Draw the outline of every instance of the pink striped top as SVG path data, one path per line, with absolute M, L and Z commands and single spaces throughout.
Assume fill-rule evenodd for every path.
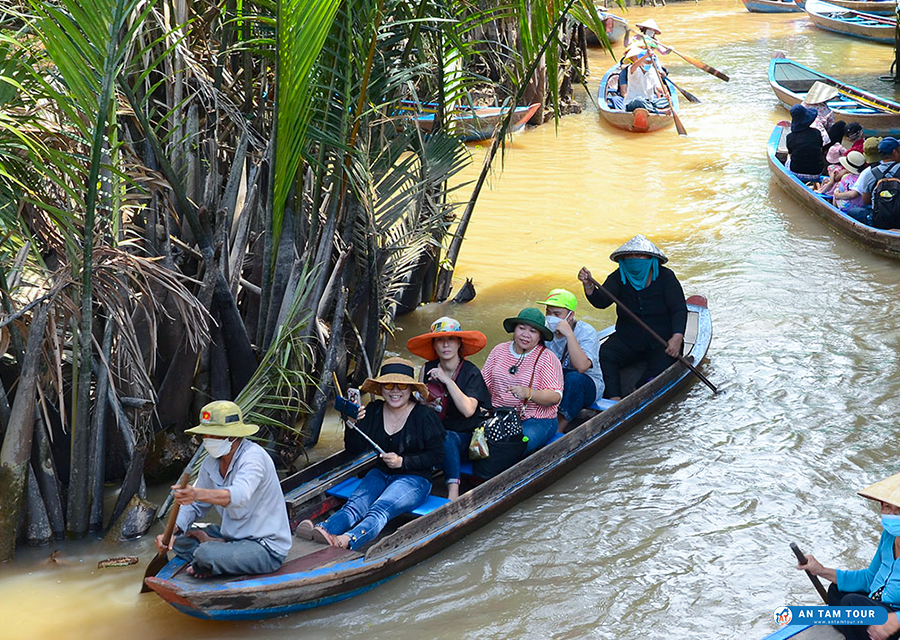
M 554 390 L 562 394 L 563 382 L 562 368 L 559 359 L 549 350 L 539 345 L 532 349 L 522 360 L 520 355 L 512 355 L 512 341 L 499 344 L 492 349 L 482 369 L 482 375 L 491 393 L 491 399 L 493 407 L 522 407 L 523 399 L 514 397 L 508 388 L 515 385 L 528 386 L 534 370 L 534 380 L 530 387 L 537 390 Z M 558 403 L 547 407 L 529 400 L 524 407 L 524 419 L 535 418 L 556 418 Z M 509 374 L 510 368 L 518 364 L 517 373 Z

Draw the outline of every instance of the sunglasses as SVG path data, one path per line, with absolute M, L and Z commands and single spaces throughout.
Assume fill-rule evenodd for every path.
M 389 383 L 382 383 L 381 385 L 382 389 L 386 390 L 391 391 L 396 389 L 402 391 L 406 390 L 410 385 L 406 383 L 393 383 L 387 382 Z

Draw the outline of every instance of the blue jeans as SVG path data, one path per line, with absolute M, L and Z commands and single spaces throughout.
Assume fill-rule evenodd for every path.
M 175 538 L 173 550 L 179 558 L 190 562 L 196 571 L 203 574 L 222 575 L 266 574 L 276 571 L 283 563 L 284 557 L 273 554 L 260 542 L 249 539 L 241 540 L 211 541 L 200 543 L 196 538 L 185 535 L 180 535 Z M 209 525 L 202 530 L 214 538 L 222 538 L 219 526 Z
M 549 441 L 558 430 L 558 420 L 555 418 L 532 418 L 522 421 L 522 429 L 524 436 L 529 437 L 524 454 L 526 456 L 547 444 Z
M 643 108 L 652 113 L 658 113 L 664 109 L 669 108 L 669 102 L 664 98 L 656 98 L 652 99 L 644 98 L 637 98 L 629 102 L 625 107 L 625 112 L 632 112 L 639 108 Z
M 472 434 L 453 431 L 448 429 L 446 433 L 444 444 L 444 460 L 443 467 L 446 484 L 458 484 L 460 479 L 460 465 L 464 455 L 468 461 L 468 449 Z
M 427 499 L 431 489 L 431 481 L 421 476 L 413 475 L 390 475 L 377 468 L 369 471 L 342 508 L 331 516 L 322 526 L 329 534 L 336 535 L 347 534 L 350 538 L 349 549 L 356 549 L 370 542 L 378 535 L 391 519 L 420 505 Z
M 846 209 L 845 212 L 848 216 L 863 224 L 871 226 L 873 225 L 873 208 L 870 206 L 865 206 L 858 207 L 854 207 Z
M 594 382 L 589 376 L 574 370 L 569 370 L 564 377 L 563 395 L 557 412 L 570 422 L 584 408 L 589 407 L 595 402 L 597 391 Z

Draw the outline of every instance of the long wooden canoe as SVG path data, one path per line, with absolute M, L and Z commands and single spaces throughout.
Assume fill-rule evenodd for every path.
M 783 627 L 774 633 L 767 636 L 762 640 L 844 640 L 844 636 L 831 625 L 789 625 Z
M 606 32 L 606 36 L 610 44 L 618 42 L 622 40 L 628 28 L 628 24 L 626 20 L 618 15 L 602 12 L 598 15 L 603 19 Z M 598 46 L 601 44 L 599 39 L 592 29 L 586 27 L 586 43 L 591 46 Z
M 609 69 L 601 81 L 598 93 L 598 101 L 600 116 L 611 125 L 624 130 L 641 133 L 659 130 L 673 123 L 674 119 L 673 114 L 648 114 L 646 125 L 636 121 L 634 113 L 614 108 L 611 104 L 612 96 L 618 96 L 618 78 L 621 66 L 617 64 Z M 666 80 L 671 98 L 672 111 L 677 112 L 679 108 L 677 90 Z
M 491 138 L 503 118 L 508 114 L 510 107 L 476 107 L 469 109 L 460 109 L 453 115 L 454 133 L 467 141 L 477 141 Z M 422 105 L 422 110 L 418 111 L 418 107 L 412 102 L 404 101 L 401 107 L 401 111 L 409 111 L 414 117 L 418 127 L 426 134 L 433 130 L 436 116 L 435 110 L 426 105 Z M 529 105 L 516 107 L 508 133 L 512 133 L 522 129 L 540 107 L 540 102 Z
M 805 9 L 810 19 L 816 27 L 828 31 L 885 44 L 894 44 L 895 19 L 850 10 L 819 0 L 806 0 Z
M 819 81 L 838 89 L 842 94 L 826 103 L 835 114 L 835 118 L 847 122 L 858 122 L 863 128 L 866 135 L 900 135 L 900 104 L 880 97 L 844 83 L 792 60 L 784 58 L 773 58 L 769 64 L 769 82 L 780 102 L 787 108 L 802 102 L 806 93 L 815 82 Z
M 900 259 L 900 232 L 878 229 L 858 222 L 833 205 L 830 197 L 819 195 L 808 187 L 785 167 L 786 153 L 785 141 L 789 128 L 778 124 L 770 137 L 768 144 L 768 162 L 774 178 L 787 193 L 822 219 L 830 226 L 845 236 L 876 253 Z
M 838 6 L 842 8 L 873 15 L 886 16 L 894 16 L 896 12 L 897 0 L 828 0 L 829 3 Z M 799 7 L 804 8 L 805 0 L 794 0 Z
M 184 573 L 185 563 L 177 558 L 170 561 L 156 577 L 146 578 L 144 583 L 181 612 L 197 617 L 220 620 L 269 618 L 343 600 L 370 589 L 445 548 L 546 487 L 589 458 L 679 393 L 695 376 L 678 361 L 660 375 L 502 473 L 466 491 L 453 503 L 435 495 L 404 524 L 392 522 L 369 547 L 354 552 L 295 538 L 286 563 L 274 574 L 255 576 L 234 576 L 197 580 Z M 305 518 L 321 518 L 342 503 L 338 489 L 373 466 L 375 454 L 352 456 L 342 451 L 282 481 L 292 526 Z M 685 356 L 697 366 L 705 358 L 712 338 L 712 324 L 705 297 L 695 296 L 688 299 L 688 317 L 684 349 Z
M 744 5 L 749 12 L 758 13 L 798 13 L 804 10 L 800 7 L 792 0 L 742 0 Z

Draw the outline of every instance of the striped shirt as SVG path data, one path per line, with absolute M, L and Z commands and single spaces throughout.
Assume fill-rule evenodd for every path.
M 492 349 L 482 369 L 482 375 L 491 393 L 492 407 L 511 407 L 518 408 L 523 406 L 523 399 L 517 398 L 508 390 L 510 386 L 529 386 L 536 390 L 553 390 L 562 395 L 563 381 L 562 367 L 559 360 L 550 350 L 537 346 L 522 358 L 520 354 L 513 354 L 512 341 L 499 344 Z M 558 403 L 550 406 L 542 406 L 532 400 L 524 403 L 523 419 L 536 418 L 556 418 Z M 508 371 L 514 366 L 518 366 L 515 375 Z

